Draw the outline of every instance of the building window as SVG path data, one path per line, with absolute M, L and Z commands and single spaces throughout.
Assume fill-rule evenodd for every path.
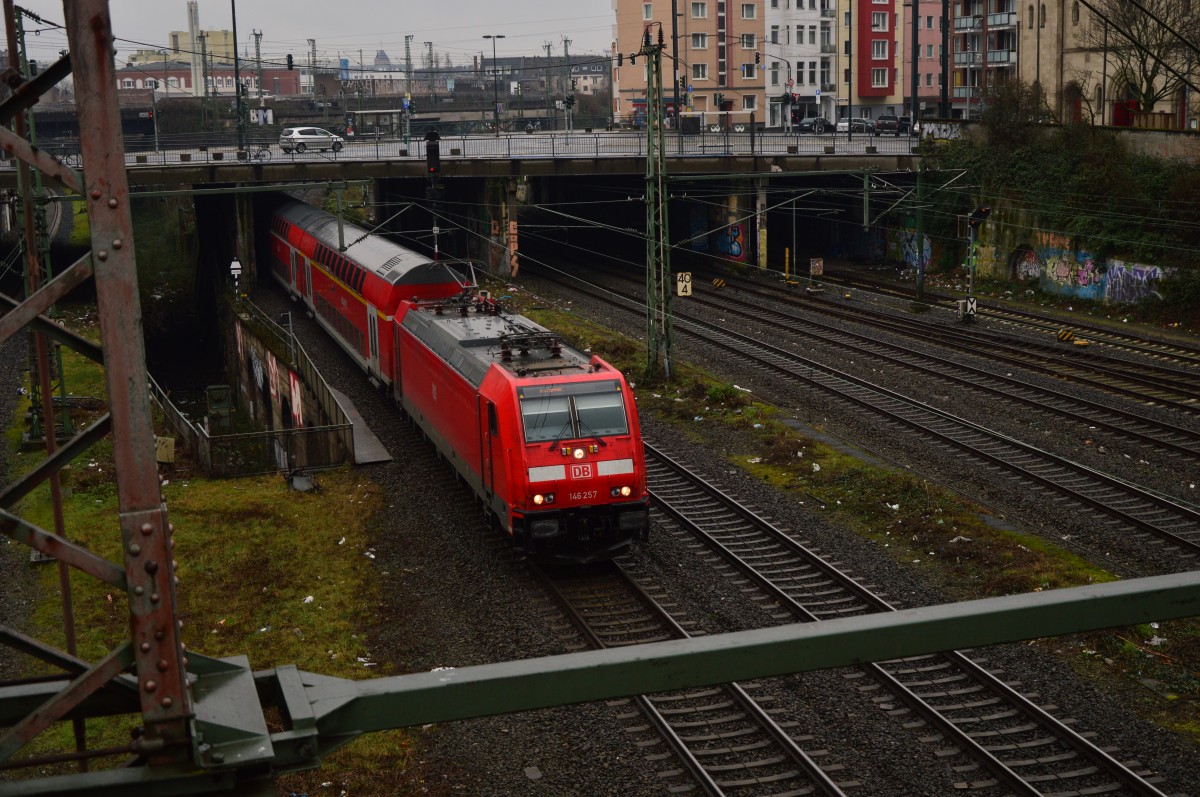
M 934 16 L 930 15 L 926 17 L 926 29 L 931 31 L 934 27 Z
M 933 73 L 926 73 L 925 77 L 925 81 L 926 87 L 931 87 L 933 84 Z
M 872 70 L 872 87 L 877 88 L 886 88 L 888 85 L 888 70 L 885 68 L 876 68 Z
M 779 86 L 779 72 L 780 66 L 779 62 L 776 61 L 771 64 L 770 70 L 771 76 L 771 86 Z
M 741 19 L 750 20 L 756 19 L 756 5 L 751 3 L 745 3 L 741 5 Z
M 934 58 L 934 46 L 931 44 L 926 44 L 926 58 Z
M 772 25 L 770 29 L 770 36 L 769 40 L 771 44 L 776 45 L 780 44 L 779 37 L 779 25 Z
M 1041 3 L 1039 11 L 1039 27 L 1044 28 L 1046 25 L 1046 8 L 1044 3 Z
M 847 11 L 844 15 L 844 27 L 848 29 L 851 27 L 851 12 Z
M 808 42 L 811 46 L 816 44 L 816 33 L 817 27 L 814 25 L 810 25 L 808 29 L 809 36 L 808 37 Z
M 1079 25 L 1080 17 L 1080 4 L 1077 0 L 1073 3 L 1072 10 L 1072 23 L 1075 27 Z
M 752 94 L 747 94 L 742 96 L 742 108 L 746 111 L 752 111 L 756 110 L 756 95 Z
M 874 32 L 888 32 L 888 14 L 885 12 L 872 12 L 872 26 L 871 30 Z
M 808 80 L 809 84 L 816 84 L 817 78 L 817 61 L 809 61 Z
M 691 17 L 697 19 L 703 19 L 707 18 L 707 4 L 704 2 L 693 2 L 691 5 Z
M 747 80 L 753 80 L 757 79 L 757 66 L 753 63 L 742 64 L 741 70 L 743 78 Z
M 888 57 L 888 42 L 883 40 L 872 40 L 872 59 L 879 60 L 886 60 Z
M 123 81 L 123 88 L 128 89 L 134 89 L 134 81 L 126 77 Z
M 1033 29 L 1034 25 L 1035 14 L 1034 10 L 1034 6 L 1032 3 L 1028 5 L 1027 15 L 1028 19 L 1028 24 L 1027 22 L 1028 29 Z
M 799 84 L 804 84 L 804 61 L 799 61 L 795 63 L 796 83 Z
M 743 50 L 756 50 L 757 38 L 755 33 L 746 33 L 741 35 L 741 46 Z
M 702 50 L 708 48 L 708 35 L 704 33 L 694 33 L 691 37 L 691 45 L 692 49 L 698 49 Z
M 708 71 L 707 64 L 703 63 L 692 65 L 692 78 L 695 80 L 704 80 L 708 79 Z

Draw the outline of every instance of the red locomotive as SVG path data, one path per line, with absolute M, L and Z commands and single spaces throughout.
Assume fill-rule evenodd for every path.
M 344 223 L 340 239 L 354 242 L 339 252 L 337 219 L 325 212 L 295 201 L 275 210 L 270 235 L 272 274 L 313 311 L 316 319 L 372 378 L 385 386 L 481 499 L 487 512 L 508 532 L 517 548 L 538 557 L 582 561 L 607 558 L 648 533 L 648 504 L 643 447 L 633 395 L 621 373 L 598 356 L 588 356 L 561 343 L 554 333 L 524 317 L 505 313 L 485 293 L 476 294 L 455 265 L 469 273 L 470 264 L 435 260 Z

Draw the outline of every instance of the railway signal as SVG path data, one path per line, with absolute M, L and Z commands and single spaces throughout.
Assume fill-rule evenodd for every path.
M 435 175 L 440 173 L 440 136 L 436 130 L 430 130 L 425 133 L 427 173 L 430 175 Z

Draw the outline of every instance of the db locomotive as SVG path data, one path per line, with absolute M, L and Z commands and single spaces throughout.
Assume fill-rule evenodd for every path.
M 302 203 L 292 202 L 275 209 L 270 228 L 271 270 L 278 281 L 311 310 L 315 318 L 372 379 L 385 387 L 480 498 L 488 514 L 510 535 L 515 546 L 537 558 L 581 562 L 609 558 L 648 533 L 648 504 L 643 447 L 634 398 L 622 374 L 598 356 L 589 356 L 562 343 L 556 334 L 526 318 L 505 312 L 486 292 L 476 292 L 465 275 L 471 273 L 470 263 L 435 260 L 344 222 L 340 234 L 335 216 Z M 339 250 L 338 240 L 353 242 Z

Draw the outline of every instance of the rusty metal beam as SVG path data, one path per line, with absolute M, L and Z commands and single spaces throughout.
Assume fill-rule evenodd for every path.
M 111 415 L 107 413 L 75 436 L 62 447 L 42 460 L 35 468 L 23 475 L 21 479 L 11 484 L 0 493 L 0 508 L 10 508 L 17 501 L 29 493 L 48 478 L 50 474 L 59 470 L 84 451 L 107 434 L 110 428 Z
M 190 750 L 192 701 L 187 682 L 176 600 L 176 578 L 167 518 L 158 476 L 137 278 L 128 181 L 121 130 L 114 59 L 114 38 L 107 0 L 71 0 L 63 3 L 74 72 L 79 129 L 89 133 L 81 138 L 85 198 L 91 232 L 98 311 L 113 432 L 113 446 L 130 618 L 131 641 L 141 693 L 140 698 L 146 742 L 168 753 L 151 759 L 161 764 Z
M 89 252 L 44 285 L 12 311 L 0 316 L 0 342 L 6 340 L 68 294 L 72 290 L 80 285 L 92 276 L 91 256 Z
M 83 182 L 82 175 L 64 164 L 49 153 L 33 145 L 21 136 L 0 126 L 0 148 L 22 161 L 32 166 L 55 180 L 62 186 L 80 195 L 83 190 Z
M 104 360 L 102 349 L 90 341 L 68 330 L 44 315 L 39 315 L 30 322 L 34 329 L 49 338 L 69 347 L 73 350 L 93 361 L 102 364 Z M 21 302 L 0 292 L 0 307 L 5 306 L 14 309 L 19 307 Z M 0 313 L 1 318 L 12 310 L 5 310 Z
M 0 510 L 0 532 L 20 541 L 46 555 L 70 565 L 101 580 L 118 588 L 127 588 L 126 572 L 117 566 L 64 538 L 46 531 L 7 512 Z

